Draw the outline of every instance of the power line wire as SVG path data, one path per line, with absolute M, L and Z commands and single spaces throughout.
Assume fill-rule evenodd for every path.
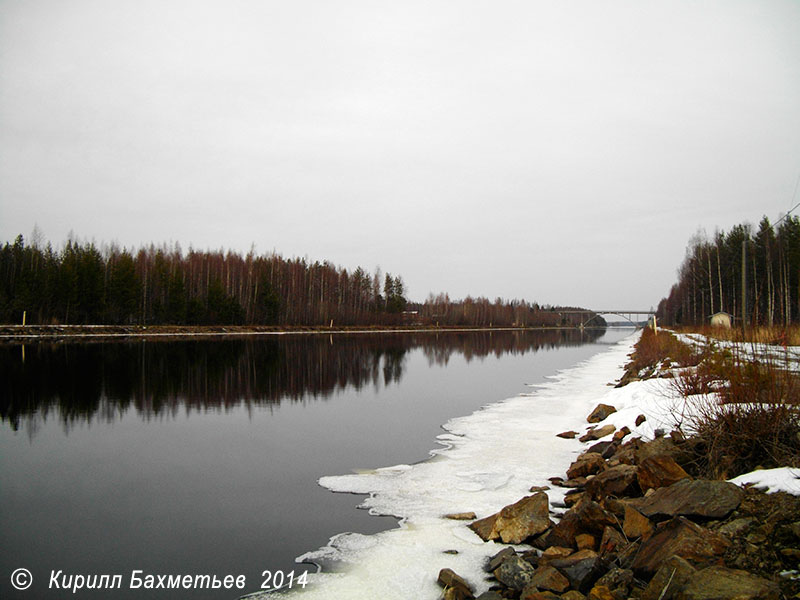
M 782 217 L 776 221 L 774 225 L 776 226 L 783 220 L 789 216 L 796 208 L 800 207 L 800 202 L 798 202 L 786 213 Z M 796 197 L 798 189 L 800 186 L 800 173 L 797 179 L 792 198 L 792 201 L 794 201 Z

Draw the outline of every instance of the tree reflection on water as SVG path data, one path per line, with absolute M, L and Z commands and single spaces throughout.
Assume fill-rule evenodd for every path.
M 219 339 L 215 340 L 39 343 L 25 347 L 10 345 L 0 346 L 0 418 L 16 431 L 23 423 L 35 430 L 37 421 L 55 415 L 68 430 L 73 425 L 101 420 L 111 422 L 133 409 L 145 420 L 175 416 L 180 412 L 224 411 L 238 406 L 256 407 L 329 398 L 341 389 L 388 386 L 401 380 L 409 351 L 420 348 L 431 365 L 446 365 L 455 352 L 468 360 L 494 355 L 532 353 L 544 348 L 591 343 L 601 336 L 604 330 L 566 330 L 520 331 L 385 333 L 324 335 L 294 335 Z

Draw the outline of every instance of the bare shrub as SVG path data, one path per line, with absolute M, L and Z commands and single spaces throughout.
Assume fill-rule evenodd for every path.
M 772 354 L 759 355 L 754 345 L 747 352 L 745 346 L 737 345 L 729 349 L 709 351 L 703 362 L 694 369 L 686 369 L 678 373 L 671 383 L 672 390 L 686 399 L 689 408 L 681 414 L 682 425 L 698 436 L 694 447 L 696 471 L 704 477 L 729 478 L 760 468 L 771 468 L 781 466 L 800 466 L 800 379 L 790 368 L 788 361 L 782 362 Z
M 728 479 L 761 468 L 772 468 L 780 466 L 800 467 L 800 414 L 795 407 L 787 404 L 722 404 L 714 396 L 698 396 L 692 402 L 693 408 L 686 424 L 701 441 L 694 445 L 697 468 L 700 474 L 706 477 Z

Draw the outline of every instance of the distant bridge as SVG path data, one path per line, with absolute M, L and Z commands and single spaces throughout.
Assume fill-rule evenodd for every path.
M 604 314 L 612 314 L 621 317 L 637 327 L 641 321 L 640 317 L 644 315 L 648 318 L 653 315 L 655 315 L 655 311 L 651 310 L 613 310 L 557 310 L 558 315 L 581 315 L 588 317 L 578 326 L 582 329 L 589 325 L 591 321 Z M 630 317 L 637 316 L 637 322 Z

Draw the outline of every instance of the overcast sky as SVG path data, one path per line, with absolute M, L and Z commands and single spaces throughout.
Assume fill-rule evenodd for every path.
M 270 251 L 402 274 L 413 300 L 438 291 L 600 308 L 650 309 L 667 293 L 693 233 L 779 216 L 791 207 L 800 169 L 800 2 L 793 0 L 646 1 L 366 0 L 0 0 L 0 242 L 31 233 L 35 225 L 59 248 L 71 230 L 79 239 L 133 246 L 178 241 L 183 247 Z

